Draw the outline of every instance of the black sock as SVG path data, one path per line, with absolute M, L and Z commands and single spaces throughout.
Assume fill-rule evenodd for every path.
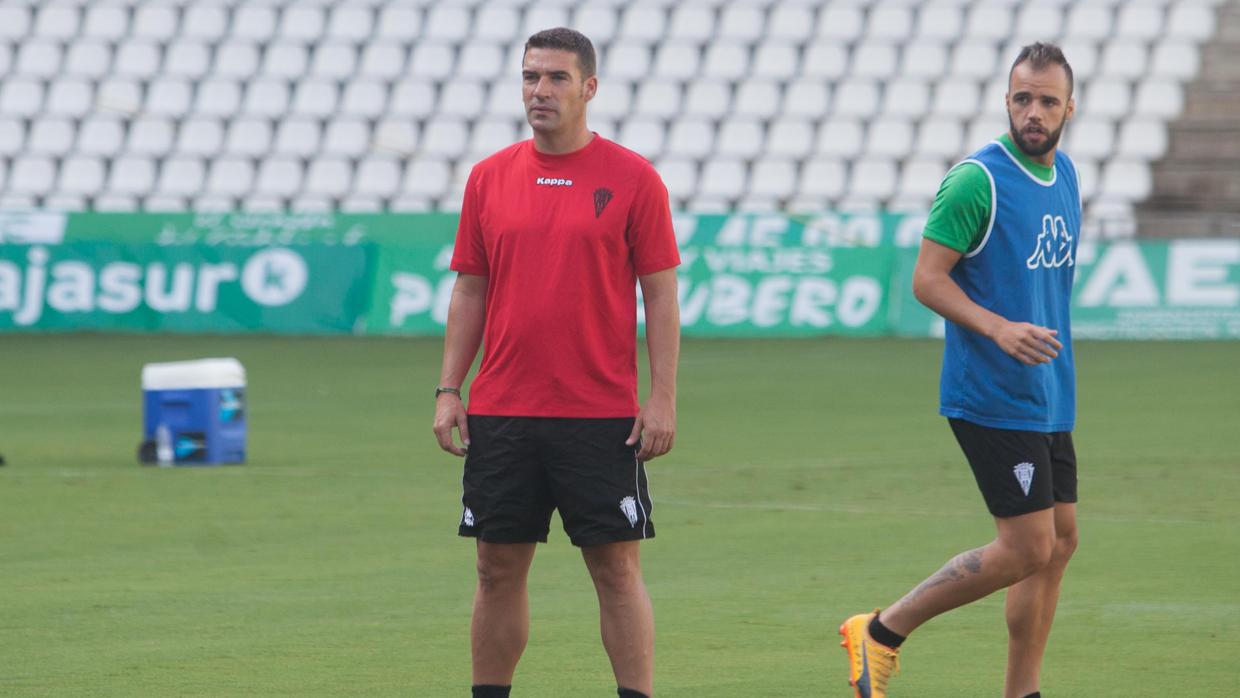
M 1030 694 L 1029 694 L 1023 698 L 1041 698 L 1040 690 L 1035 692 Z
M 509 698 L 511 689 L 511 685 L 504 686 L 498 685 L 474 685 L 472 688 L 472 698 Z
M 650 698 L 647 694 L 631 689 L 620 687 L 618 689 L 618 694 L 619 698 Z
M 893 649 L 898 649 L 906 638 L 896 633 L 882 624 L 879 618 L 877 612 L 868 627 L 869 633 L 874 640 L 879 643 Z

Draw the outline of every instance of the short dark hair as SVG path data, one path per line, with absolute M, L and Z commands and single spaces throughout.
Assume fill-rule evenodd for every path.
M 596 55 L 594 47 L 590 39 L 581 33 L 565 27 L 557 27 L 537 32 L 528 38 L 523 54 L 532 48 L 543 48 L 567 51 L 576 54 L 583 79 L 594 76 L 596 72 Z
M 1074 81 L 1073 72 L 1060 47 L 1054 44 L 1041 42 L 1035 42 L 1022 48 L 1009 70 L 1009 85 L 1012 73 L 1017 66 L 1024 62 L 1028 61 L 1031 67 L 1036 71 L 1044 70 L 1052 64 L 1058 64 L 1063 68 L 1067 76 L 1069 84 L 1069 97 L 1073 95 Z

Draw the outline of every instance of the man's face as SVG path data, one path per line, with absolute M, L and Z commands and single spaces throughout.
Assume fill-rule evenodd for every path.
M 583 79 L 576 54 L 569 51 L 544 48 L 529 48 L 524 56 L 522 70 L 523 88 L 522 93 L 528 122 L 534 130 L 543 133 L 567 132 L 584 124 L 586 104 L 594 95 L 597 88 L 597 78 L 593 76 Z
M 1058 144 L 1064 125 L 1073 116 L 1075 104 L 1069 93 L 1069 83 L 1066 71 L 1059 64 L 1053 64 L 1042 70 L 1036 72 L 1028 61 L 1020 63 L 1012 70 L 1006 99 L 1010 124 L 1010 133 L 1017 147 L 1031 157 L 1043 156 L 1055 149 Z

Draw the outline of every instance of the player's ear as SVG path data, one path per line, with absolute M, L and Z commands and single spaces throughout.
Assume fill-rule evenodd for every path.
M 1066 106 L 1066 111 L 1065 118 L 1070 121 L 1073 117 L 1075 112 L 1075 101 L 1074 97 L 1069 97 Z
M 596 75 L 592 75 L 584 81 L 583 88 L 583 97 L 586 102 L 590 101 L 595 95 L 597 91 L 598 80 Z

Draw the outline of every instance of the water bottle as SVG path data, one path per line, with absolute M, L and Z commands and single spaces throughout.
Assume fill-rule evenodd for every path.
M 166 424 L 160 423 L 155 432 L 156 454 L 156 459 L 159 466 L 164 467 L 168 467 L 174 465 L 174 455 L 171 431 Z

